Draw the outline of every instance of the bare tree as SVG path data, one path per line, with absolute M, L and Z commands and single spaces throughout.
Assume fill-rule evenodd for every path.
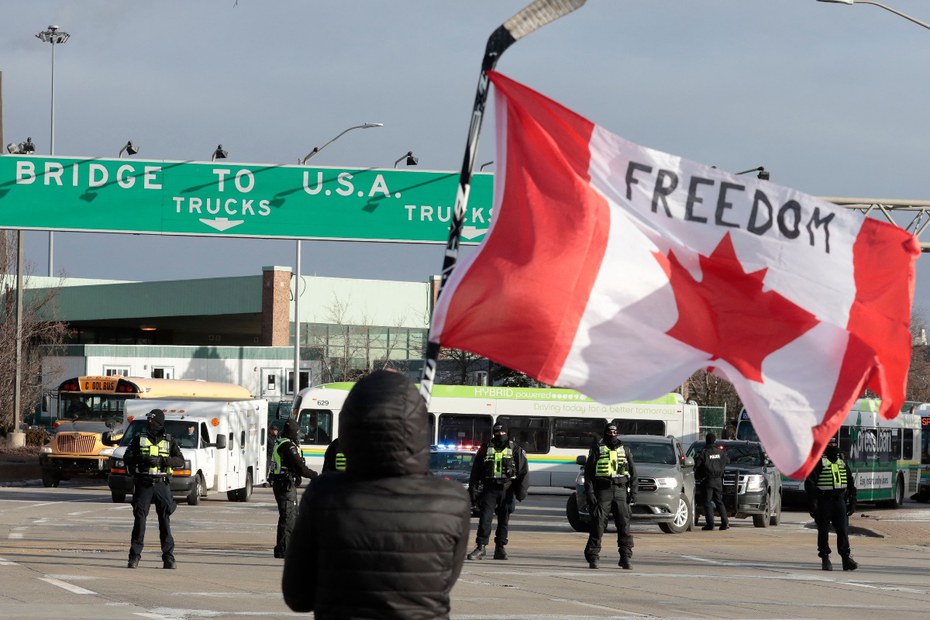
M 906 395 L 906 400 L 922 402 L 930 402 L 930 347 L 927 340 L 927 323 L 924 310 L 916 307 L 912 312 L 911 323 L 912 346 L 911 353 L 911 360 L 908 375 Z
M 700 405 L 711 406 L 725 406 L 729 412 L 738 413 L 742 408 L 742 403 L 733 384 L 702 369 L 694 373 L 684 384 L 684 395 L 687 399 L 694 400 Z
M 400 361 L 394 354 L 401 350 L 408 350 L 409 344 L 398 336 L 401 332 L 406 336 L 407 331 L 401 328 L 404 322 L 403 318 L 396 319 L 393 326 L 374 326 L 367 314 L 353 321 L 349 319 L 350 304 L 337 297 L 327 309 L 327 324 L 314 326 L 308 332 L 308 342 L 312 356 L 320 359 L 322 363 L 323 382 L 355 380 L 375 370 L 397 366 Z
M 437 372 L 437 383 L 451 385 L 469 385 L 469 375 L 474 372 L 487 369 L 488 363 L 486 358 L 463 350 L 449 348 L 440 350 L 440 362 Z
M 58 287 L 50 287 L 40 292 L 33 289 L 32 294 L 23 296 L 21 381 L 20 397 L 23 409 L 20 413 L 21 418 L 42 400 L 42 367 L 43 355 L 52 351 L 63 343 L 67 334 L 66 324 L 54 320 L 54 299 Z M 2 316 L 0 323 L 0 430 L 11 429 L 14 421 L 14 394 L 15 390 L 17 322 L 16 317 L 16 266 L 17 249 L 15 231 L 0 231 L 0 312 Z M 24 290 L 28 289 L 28 277 L 24 274 L 22 279 Z

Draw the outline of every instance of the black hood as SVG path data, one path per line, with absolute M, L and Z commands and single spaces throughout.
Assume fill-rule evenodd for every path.
M 429 424 L 426 406 L 415 385 L 403 374 L 387 371 L 377 371 L 360 380 L 348 394 L 340 415 L 340 447 L 346 458 L 348 474 L 368 478 L 378 478 L 427 473 L 429 460 Z
M 152 436 L 160 436 L 164 434 L 165 424 L 165 417 L 164 412 L 160 409 L 153 409 L 147 414 L 146 418 L 148 422 L 148 434 Z
M 299 426 L 296 420 L 290 417 L 283 426 L 281 434 L 286 438 L 297 443 L 299 440 Z

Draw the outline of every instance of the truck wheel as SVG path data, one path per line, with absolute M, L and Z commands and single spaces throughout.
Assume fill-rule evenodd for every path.
M 782 499 L 780 494 L 777 499 L 777 505 L 776 509 L 772 512 L 770 517 L 769 524 L 773 526 L 778 526 L 780 523 L 780 518 L 782 510 Z
M 51 470 L 42 470 L 42 480 L 43 486 L 47 488 L 54 487 L 58 487 L 61 479 L 59 475 L 55 472 Z
M 252 475 L 251 471 L 247 473 L 246 486 L 239 490 L 239 501 L 244 502 L 249 501 L 253 491 L 253 482 Z
M 201 474 L 198 472 L 195 478 L 195 481 L 193 486 L 187 497 L 187 504 L 194 506 L 199 504 L 201 496 L 203 492 L 204 482 Z
M 671 534 L 679 534 L 688 530 L 691 525 L 692 519 L 692 511 L 686 497 L 682 494 L 679 499 L 678 509 L 672 521 L 658 523 L 659 527 L 663 532 Z
M 590 530 L 586 523 L 584 523 L 579 512 L 577 502 L 577 497 L 575 493 L 572 493 L 567 500 L 566 512 L 569 523 L 575 532 L 586 532 Z
M 121 504 L 125 502 L 126 497 L 125 493 L 115 491 L 111 491 L 111 498 L 113 503 Z
M 753 523 L 756 528 L 765 528 L 769 526 L 771 511 L 771 498 L 767 493 L 764 503 L 763 513 L 759 514 L 753 515 Z
M 252 475 L 251 470 L 247 474 L 246 483 L 245 487 L 228 492 L 227 494 L 230 501 L 247 502 L 251 496 L 253 488 Z

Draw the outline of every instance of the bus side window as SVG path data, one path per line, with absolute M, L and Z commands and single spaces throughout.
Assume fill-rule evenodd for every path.
M 455 414 L 441 413 L 439 417 L 438 439 L 440 444 L 465 445 L 470 445 L 476 448 L 486 441 L 490 439 L 492 424 L 492 417 L 487 415 Z
M 665 423 L 660 420 L 632 419 L 622 419 L 616 418 L 611 423 L 617 425 L 620 435 L 629 434 L 641 434 L 666 436 Z
M 910 460 L 914 458 L 914 431 L 911 429 L 904 429 L 903 450 L 903 459 Z
M 231 430 L 228 435 L 228 446 L 229 450 L 232 450 L 234 445 L 234 434 Z
M 567 449 L 581 449 L 586 450 L 590 448 L 593 442 L 598 441 L 607 421 L 603 418 L 553 418 L 554 438 L 553 447 Z
M 549 452 L 549 418 L 529 416 L 498 416 L 497 421 L 506 425 L 511 439 L 523 447 L 527 453 L 542 454 Z

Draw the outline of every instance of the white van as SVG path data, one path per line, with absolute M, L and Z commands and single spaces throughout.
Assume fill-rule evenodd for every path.
M 127 400 L 124 414 L 125 432 L 111 458 L 108 482 L 114 503 L 122 503 L 133 491 L 133 478 L 126 470 L 123 455 L 131 440 L 145 429 L 147 424 L 145 416 L 150 410 L 157 408 L 165 412 L 166 432 L 176 440 L 185 458 L 185 466 L 172 472 L 170 483 L 172 494 L 186 498 L 189 505 L 196 505 L 209 491 L 226 492 L 229 501 L 248 501 L 254 485 L 265 483 L 267 466 L 267 400 L 214 401 L 165 399 L 161 400 Z

